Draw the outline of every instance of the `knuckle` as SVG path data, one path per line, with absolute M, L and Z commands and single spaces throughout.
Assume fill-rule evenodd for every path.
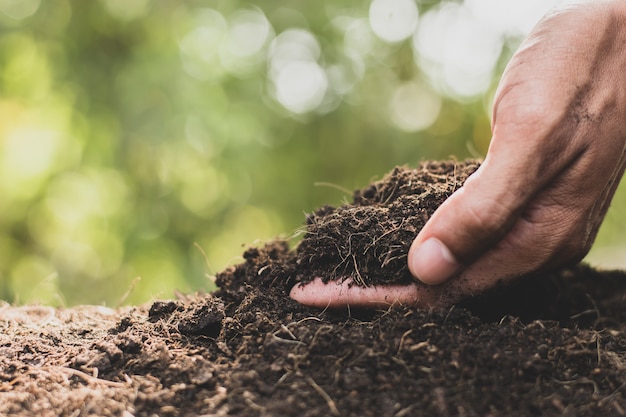
M 528 101 L 528 90 L 538 90 L 545 87 L 540 84 L 536 84 L 518 80 L 519 76 L 512 75 L 510 80 L 505 76 L 503 85 L 495 100 L 494 109 L 494 120 L 496 125 L 501 127 L 506 126 L 512 128 L 518 127 L 530 128 L 534 128 L 545 125 L 547 116 L 554 114 L 553 105 L 549 98 L 542 95 L 535 94 L 529 96 L 533 99 Z M 517 61 L 527 62 L 530 58 L 525 59 L 518 57 Z M 535 91 L 536 94 L 541 91 Z
M 498 201 L 490 200 L 488 201 L 483 201 L 478 204 L 473 204 L 469 205 L 465 208 L 467 221 L 466 226 L 470 235 L 473 240 L 482 241 L 488 240 L 489 241 L 497 240 L 505 235 L 510 221 L 511 213 L 510 209 Z

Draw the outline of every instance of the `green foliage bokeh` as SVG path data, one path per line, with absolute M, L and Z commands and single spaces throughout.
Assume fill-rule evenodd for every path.
M 127 0 L 0 0 L 0 299 L 18 303 L 40 302 L 53 305 L 141 303 L 156 297 L 171 297 L 175 291 L 212 290 L 210 275 L 239 260 L 244 247 L 277 237 L 292 238 L 303 223 L 304 214 L 323 204 L 339 204 L 351 196 L 346 192 L 379 177 L 396 165 L 414 165 L 422 160 L 485 155 L 490 135 L 489 104 L 499 75 L 522 36 L 518 33 L 502 33 L 498 58 L 490 70 L 490 80 L 479 93 L 457 94 L 430 75 L 412 37 L 397 41 L 378 38 L 369 25 L 370 3 L 354 1 L 276 2 Z M 278 84 L 276 49 L 280 34 L 290 34 L 315 56 L 302 58 L 311 74 L 322 77 L 318 86 L 294 82 L 285 85 L 302 89 L 302 98 Z M 623 222 L 612 211 L 599 240 L 614 247 L 622 244 Z M 439 7 L 462 4 L 458 2 L 417 1 L 420 18 Z M 433 119 L 416 126 L 401 107 L 406 102 L 414 105 L 416 114 L 433 115 Z M 423 101 L 411 101 L 410 92 L 424 93 Z M 615 203 L 624 207 L 622 192 Z

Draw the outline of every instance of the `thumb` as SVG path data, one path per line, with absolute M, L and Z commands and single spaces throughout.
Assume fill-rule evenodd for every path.
M 427 284 L 434 285 L 442 283 L 456 274 L 503 238 L 516 222 L 531 192 L 521 179 L 525 176 L 523 170 L 510 164 L 506 166 L 494 159 L 490 160 L 489 156 L 475 173 L 467 179 L 464 185 L 443 203 L 433 215 L 415 239 L 409 251 L 408 260 L 409 269 L 416 278 Z

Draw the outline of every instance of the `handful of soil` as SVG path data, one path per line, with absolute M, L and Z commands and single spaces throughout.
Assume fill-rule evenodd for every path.
M 455 191 L 462 186 L 465 181 L 481 164 L 476 160 L 467 160 L 463 162 L 451 161 L 436 161 L 423 163 L 417 168 L 396 167 L 381 180 L 354 192 L 352 203 L 338 207 L 323 206 L 307 217 L 307 233 L 297 248 L 296 269 L 296 281 L 303 283 L 309 282 L 316 277 L 321 277 L 324 282 L 345 280 L 351 278 L 354 285 L 365 286 L 376 284 L 405 284 L 413 281 L 407 266 L 407 254 L 413 240 L 437 208 Z

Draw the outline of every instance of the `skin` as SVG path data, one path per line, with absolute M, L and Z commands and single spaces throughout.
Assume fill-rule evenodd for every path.
M 319 307 L 380 307 L 399 303 L 427 307 L 446 306 L 532 272 L 549 270 L 578 262 L 588 253 L 624 171 L 626 160 L 626 1 L 585 1 L 555 9 L 540 21 L 509 62 L 496 92 L 492 121 L 492 138 L 485 161 L 474 175 L 438 209 L 415 239 L 408 254 L 408 268 L 420 284 L 405 286 L 359 288 L 316 280 L 305 286 L 295 286 L 290 296 L 303 304 Z

